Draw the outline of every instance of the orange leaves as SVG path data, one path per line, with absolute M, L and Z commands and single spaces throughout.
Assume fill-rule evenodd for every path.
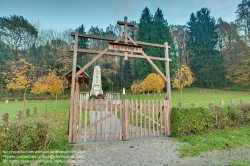
M 179 70 L 178 69 L 174 78 L 173 84 L 172 84 L 174 88 L 182 89 L 186 86 L 190 86 L 194 81 L 193 73 L 192 72 L 186 65 L 182 65 L 182 66 Z

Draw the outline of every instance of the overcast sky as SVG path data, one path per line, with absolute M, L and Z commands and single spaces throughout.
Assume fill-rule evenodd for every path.
M 97 26 L 104 29 L 111 24 L 115 25 L 119 21 L 123 21 L 125 16 L 127 16 L 129 21 L 134 20 L 138 23 L 143 10 L 147 6 L 152 14 L 155 14 L 158 7 L 162 10 L 165 19 L 169 22 L 167 23 L 177 25 L 175 24 L 185 25 L 189 20 L 191 13 L 195 13 L 205 6 L 211 11 L 211 15 L 216 19 L 222 17 L 224 21 L 230 22 L 234 21 L 236 17 L 236 13 L 237 5 L 243 1 L 241 0 L 0 0 L 0 17 L 4 16 L 8 17 L 15 14 L 20 15 L 27 19 L 29 22 L 34 21 L 39 21 L 42 28 L 48 29 L 49 28 L 60 30 L 64 30 L 70 28 L 76 29 L 83 23 L 87 32 L 91 26 Z

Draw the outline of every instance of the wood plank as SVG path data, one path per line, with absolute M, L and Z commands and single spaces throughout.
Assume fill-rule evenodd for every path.
M 108 110 L 108 106 L 107 99 L 104 107 L 103 105 L 103 108 L 105 108 L 105 140 L 107 140 L 107 125 L 108 123 L 107 118 Z M 111 116 L 110 120 L 112 118 Z
M 151 130 L 150 123 L 151 122 L 150 119 L 150 101 L 148 99 L 148 118 L 149 116 L 148 121 L 148 134 L 150 135 L 151 134 Z
M 131 137 L 133 140 L 133 134 L 132 134 L 134 130 L 134 110 L 133 112 L 134 108 L 133 110 L 134 107 L 133 100 L 131 102 L 131 109 L 127 110 L 130 111 L 131 111 L 132 115 L 132 120 L 131 133 Z
M 99 123 L 96 123 L 95 128 L 95 141 L 97 141 L 97 124 Z M 97 122 L 97 108 L 95 106 L 95 122 Z M 96 105 L 96 100 L 95 103 Z
M 142 139 L 142 108 L 143 104 L 142 106 L 142 101 L 140 99 L 140 135 Z
M 171 94 L 171 86 L 169 81 L 167 84 L 167 93 L 166 100 L 169 100 L 168 109 L 167 115 L 168 119 L 167 117 L 168 120 L 167 124 L 168 132 L 168 136 L 172 135 L 171 134 L 171 129 L 169 128 L 171 128 L 170 124 L 171 126 L 170 120 L 172 112 L 172 105 L 171 101 L 172 101 L 171 97 L 172 99 Z M 165 64 L 166 72 L 166 78 L 169 79 L 170 79 L 170 72 L 169 61 L 166 61 L 166 66 Z M 164 43 L 165 47 L 165 58 L 168 59 L 169 59 L 169 50 L 166 48 L 170 48 L 168 47 L 168 43 L 166 42 Z
M 93 35 L 81 34 L 79 32 L 78 36 L 81 37 L 95 39 L 97 39 L 109 41 L 114 41 L 117 39 L 113 38 L 106 37 Z M 140 41 L 136 41 L 135 40 L 136 44 L 140 45 L 149 46 L 155 47 L 164 48 L 167 46 L 159 44 L 144 42 Z M 75 35 L 74 31 L 72 34 L 71 32 L 71 36 L 75 36 Z M 123 40 L 119 40 L 124 42 L 126 41 Z M 129 40 L 128 43 L 131 43 Z M 168 48 L 171 48 L 169 45 Z
M 78 38 L 79 32 L 77 29 L 75 33 L 74 48 L 73 59 L 72 74 L 71 89 L 70 102 L 69 125 L 69 132 L 68 143 L 76 143 L 74 142 L 73 141 L 73 129 L 74 131 L 73 127 L 74 111 L 74 106 L 75 92 L 76 70 L 77 56 L 78 42 Z
M 77 140 L 80 141 L 81 140 L 82 128 L 82 99 L 80 99 L 80 105 L 79 112 L 80 110 L 79 114 L 79 118 L 78 131 L 78 135 L 77 138 L 78 136 Z
M 75 143 L 76 143 L 77 129 L 78 115 L 78 102 L 79 102 L 76 98 L 74 102 L 74 106 L 73 121 L 73 133 L 71 134 L 73 134 L 72 138 L 72 142 Z
M 100 111 L 100 118 L 101 120 L 103 116 L 101 115 L 103 114 L 102 105 L 100 109 L 100 105 L 97 106 L 99 106 L 98 110 Z M 102 121 L 100 123 L 100 135 L 102 136 Z M 102 138 L 101 136 L 100 141 L 102 141 Z M 106 119 L 106 116 L 105 117 Z
M 108 140 L 112 141 L 112 126 L 113 128 L 112 123 L 112 116 L 111 116 L 110 121 L 110 133 L 109 137 L 110 139 Z M 110 111 L 111 115 L 112 115 L 113 115 L 113 111 L 112 113 L 113 109 L 113 104 L 111 104 L 110 107 Z M 112 102 L 111 100 L 110 102 Z M 107 102 L 107 104 L 108 104 L 108 103 Z
M 134 52 L 141 53 L 142 51 L 142 47 L 140 46 L 136 46 L 128 44 L 116 43 L 109 43 L 108 47 L 109 47 L 110 50 L 123 51 Z
M 160 122 L 161 125 L 160 132 L 161 130 L 160 134 L 162 135 L 163 134 L 162 129 L 162 121 L 163 115 L 162 110 L 161 111 Z M 160 110 L 161 108 L 162 109 L 163 103 L 162 105 L 162 101 L 160 101 Z
M 98 54 L 102 51 L 91 50 L 85 49 L 77 49 L 77 52 L 80 53 Z M 111 52 L 107 51 L 108 52 L 103 53 L 103 55 L 118 56 L 123 57 L 125 56 L 124 53 Z M 127 57 L 130 58 L 145 59 L 146 59 L 146 57 L 142 55 L 131 54 L 127 53 Z M 165 58 L 152 56 L 148 56 L 149 59 L 154 60 L 162 61 L 166 62 L 168 60 Z M 71 47 L 70 51 L 73 52 L 73 50 Z M 170 58 L 169 61 L 172 61 Z
M 144 136 L 146 139 L 147 131 L 146 120 L 146 116 L 144 116 L 144 129 L 145 131 Z M 146 115 L 146 100 L 144 100 L 144 106 L 143 104 L 144 108 L 144 115 Z
M 153 123 L 155 121 L 154 118 L 155 116 L 154 111 L 155 107 L 154 100 L 152 100 L 152 115 Z M 154 123 L 152 124 L 153 132 L 152 134 L 155 136 L 155 127 Z
M 156 101 L 156 120 L 157 124 L 158 124 L 158 120 L 159 108 L 159 103 L 160 102 Z M 159 135 L 158 126 L 158 125 L 156 125 L 157 135 L 158 136 Z
M 84 124 L 84 129 L 85 127 L 84 132 L 84 142 L 86 142 L 86 138 L 87 128 L 86 130 L 87 126 L 87 111 L 88 113 L 87 108 L 88 103 L 86 103 L 85 107 L 85 111 Z M 82 117 L 82 116 L 83 115 L 79 116 Z
M 92 123 L 92 114 L 93 106 L 93 102 L 94 101 L 90 100 L 90 124 L 93 124 Z M 90 142 L 92 141 L 91 138 L 92 140 L 92 135 L 93 131 L 92 130 L 92 126 L 90 125 L 89 131 L 90 133 Z
M 123 134 L 122 128 L 123 120 L 123 113 L 122 106 L 123 108 L 122 102 L 122 100 L 119 105 L 120 113 L 120 140 L 122 140 L 122 135 L 123 137 L 122 133 Z
M 165 128 L 164 132 L 167 137 L 167 106 L 168 108 L 167 100 L 165 100 L 163 104 L 164 104 L 164 110 L 163 108 L 164 116 L 164 124 Z
M 117 119 L 118 121 L 117 112 L 117 101 L 115 101 L 115 117 L 116 115 L 115 122 L 115 135 L 117 132 L 117 127 L 118 129 L 117 124 Z M 117 139 L 116 135 L 115 137 L 115 141 Z
M 138 109 L 138 100 L 136 100 L 136 109 L 135 107 L 136 111 L 135 113 L 136 117 L 136 137 L 138 140 L 138 113 L 137 115 Z

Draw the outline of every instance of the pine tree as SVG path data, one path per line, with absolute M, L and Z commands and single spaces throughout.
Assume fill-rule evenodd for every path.
M 177 67 L 177 61 L 176 54 L 168 25 L 167 20 L 165 20 L 163 16 L 162 11 L 158 8 L 154 16 L 152 16 L 148 8 L 146 7 L 143 11 L 140 20 L 138 34 L 138 40 L 152 43 L 163 44 L 166 42 L 171 46 L 171 49 L 169 50 L 169 54 L 172 61 L 170 64 L 170 70 L 172 74 L 174 71 Z M 139 79 L 143 79 L 150 73 L 151 73 L 155 72 L 153 68 L 150 66 L 146 60 L 137 60 L 138 70 Z M 150 56 L 163 57 L 165 57 L 164 49 L 157 48 L 146 46 L 144 46 L 143 49 L 146 54 Z M 159 69 L 164 73 L 165 73 L 165 62 L 155 61 L 154 62 Z
M 217 29 L 214 18 L 210 16 L 210 10 L 206 8 L 203 8 L 195 15 L 192 13 L 190 17 L 190 21 L 188 23 L 188 28 L 187 32 L 189 36 L 189 40 L 187 42 L 187 46 L 192 52 L 189 58 L 189 64 L 195 76 L 197 85 L 204 87 L 209 87 L 213 88 L 215 86 L 219 86 L 222 82 L 223 75 L 222 70 L 222 59 L 219 53 L 216 49 L 216 45 L 218 41 Z

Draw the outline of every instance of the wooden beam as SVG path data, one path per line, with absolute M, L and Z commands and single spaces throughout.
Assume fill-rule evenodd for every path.
M 115 41 L 117 39 L 113 38 L 106 37 L 93 35 L 82 34 L 77 35 L 80 37 L 89 38 L 103 40 L 111 41 Z M 165 48 L 165 45 L 151 43 L 138 41 L 134 41 L 136 44 L 144 46 L 150 46 L 154 47 Z M 71 32 L 71 36 L 75 36 L 75 35 L 74 31 L 72 34 Z M 132 42 L 128 40 L 128 43 L 134 43 Z M 121 40 L 119 41 L 125 42 L 125 40 Z M 171 48 L 169 45 L 168 48 Z
M 117 21 L 117 24 L 122 25 L 128 24 L 127 25 L 127 26 L 134 27 L 135 25 L 135 24 L 127 22 Z
M 169 79 L 168 80 L 165 76 L 153 62 L 144 52 L 143 50 L 142 53 L 149 63 L 157 72 L 165 81 L 166 82 L 170 82 Z
M 171 86 L 170 82 L 167 82 L 167 95 L 165 100 L 169 102 L 166 103 L 168 103 L 167 110 L 165 117 L 167 122 L 166 126 L 167 128 L 167 136 L 170 136 L 171 134 L 171 125 L 170 121 L 171 121 L 172 110 L 172 106 L 171 91 Z M 165 67 L 166 73 L 166 77 L 169 81 L 170 79 L 170 69 L 169 62 L 167 59 Z M 166 48 L 165 49 L 165 58 L 168 59 L 169 59 L 169 55 L 168 44 L 166 41 L 164 44 Z
M 99 54 L 95 57 L 83 67 L 76 73 L 76 78 L 78 76 L 83 72 L 91 65 L 97 60 L 105 53 L 108 51 L 108 47 L 103 50 L 104 51 L 99 52 Z M 115 40 L 114 42 L 118 42 L 120 40 L 125 36 L 123 34 L 122 36 Z
M 74 45 L 73 62 L 72 73 L 71 90 L 71 94 L 70 98 L 71 100 L 70 105 L 70 109 L 69 126 L 69 134 L 68 143 L 74 143 L 73 137 L 73 133 L 75 133 L 72 131 L 76 129 L 72 128 L 75 126 L 73 125 L 74 119 L 74 108 L 75 90 L 76 74 L 76 70 L 77 56 L 78 40 L 78 30 L 76 30 L 75 41 Z
M 85 49 L 78 49 L 77 52 L 80 53 L 96 54 L 98 54 L 102 51 L 91 50 Z M 124 57 L 124 53 L 110 52 L 106 51 L 108 52 L 106 52 L 102 55 L 118 56 Z M 145 56 L 141 55 L 129 54 L 127 54 L 128 58 L 133 58 L 146 59 Z M 159 57 L 148 56 L 149 59 L 154 60 L 165 61 L 168 59 Z M 75 50 L 71 48 L 70 51 L 72 52 Z M 171 59 L 168 60 L 171 61 Z

